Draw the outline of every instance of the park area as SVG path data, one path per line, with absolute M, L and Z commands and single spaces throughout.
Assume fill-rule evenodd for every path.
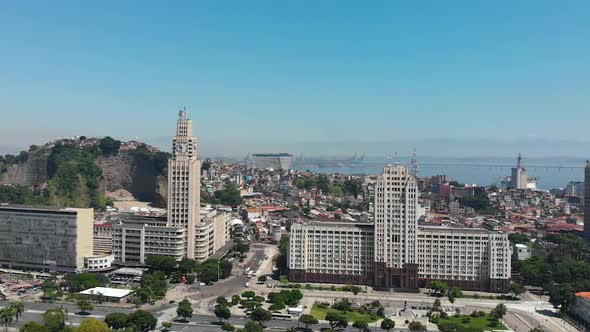
M 491 314 L 480 312 L 475 312 L 469 315 L 450 316 L 446 318 L 440 318 L 432 319 L 432 323 L 437 324 L 439 330 L 444 332 L 449 331 L 463 331 L 467 332 L 474 331 L 508 330 L 496 317 Z
M 330 313 L 337 313 L 341 315 L 345 316 L 348 322 L 363 321 L 369 323 L 376 322 L 384 317 L 379 316 L 377 312 L 373 312 L 369 310 L 357 309 L 353 309 L 351 305 L 346 301 L 342 301 L 331 306 L 324 304 L 315 303 L 312 308 L 311 313 L 312 316 L 319 320 L 330 320 L 325 317 Z M 378 312 L 378 308 L 374 310 Z

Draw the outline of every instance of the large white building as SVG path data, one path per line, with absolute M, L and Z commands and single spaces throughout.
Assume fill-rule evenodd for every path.
M 517 159 L 517 163 L 516 167 L 511 169 L 511 187 L 515 189 L 527 189 L 529 181 L 528 180 L 528 174 L 527 169 L 523 167 L 522 162 L 522 156 L 523 155 L 519 154 Z
M 193 134 L 192 120 L 188 119 L 184 109 L 179 112 L 179 118 L 177 122 L 176 135 L 173 140 L 172 157 L 168 163 L 168 227 L 181 227 L 186 229 L 186 257 L 194 259 L 197 248 L 196 237 L 196 228 L 200 222 L 200 162 L 197 158 L 197 145 L 196 138 Z
M 253 155 L 255 167 L 261 169 L 286 170 L 290 170 L 292 163 L 292 155 L 287 153 L 275 153 L 271 154 L 255 154 Z
M 418 244 L 419 280 L 441 280 L 446 282 L 450 285 L 469 290 L 505 291 L 510 287 L 511 257 L 511 251 L 508 234 L 496 231 L 491 231 L 481 228 L 460 228 L 433 226 L 418 226 Z
M 503 292 L 509 291 L 510 278 L 511 252 L 507 234 L 480 228 L 453 228 L 436 226 L 417 226 L 418 191 L 414 178 L 403 165 L 385 167 L 375 186 L 374 223 L 318 222 L 294 223 L 291 227 L 288 263 L 290 280 L 302 282 L 322 282 L 368 284 L 381 289 L 399 288 L 412 289 L 425 286 L 431 280 L 441 280 L 468 290 Z
M 299 280 L 307 282 L 345 283 L 360 284 L 370 284 L 373 268 L 374 246 L 374 235 L 373 224 L 367 223 L 332 222 L 312 222 L 295 223 L 291 225 L 289 255 L 288 260 L 290 280 Z
M 56 208 L 13 205 L 0 205 L 0 268 L 22 270 L 30 270 L 46 272 L 79 272 L 85 269 L 85 258 L 93 256 L 93 221 L 94 213 L 93 209 Z
M 394 287 L 409 288 L 416 288 L 417 276 L 417 237 L 416 233 L 417 223 L 418 190 L 415 179 L 404 165 L 385 166 L 382 174 L 377 180 L 375 191 L 374 216 L 375 224 L 375 239 L 374 243 L 375 261 L 374 285 L 378 288 L 390 288 Z

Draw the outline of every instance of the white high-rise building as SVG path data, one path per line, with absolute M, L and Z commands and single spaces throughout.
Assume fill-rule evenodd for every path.
M 409 288 L 416 288 L 417 278 L 417 237 L 416 233 L 417 225 L 418 190 L 416 180 L 410 173 L 406 166 L 401 165 L 385 166 L 383 173 L 377 180 L 375 191 L 374 217 L 375 221 L 375 267 L 374 271 L 375 287 L 380 288 L 390 288 L 394 287 Z
M 173 227 L 182 227 L 186 229 L 186 256 L 189 258 L 195 258 L 196 238 L 196 228 L 200 221 L 200 162 L 197 158 L 197 145 L 196 138 L 193 134 L 192 121 L 187 118 L 186 110 L 180 110 L 177 124 L 176 135 L 173 141 L 172 156 L 168 163 L 168 226 Z
M 511 187 L 515 189 L 528 189 L 528 173 L 526 168 L 522 164 L 522 156 L 523 155 L 519 154 L 517 160 L 517 166 L 511 169 Z

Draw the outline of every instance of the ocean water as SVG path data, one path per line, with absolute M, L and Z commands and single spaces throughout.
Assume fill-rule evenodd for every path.
M 418 176 L 429 176 L 441 174 L 445 174 L 451 179 L 462 183 L 484 185 L 500 184 L 503 177 L 511 175 L 511 168 L 516 166 L 516 158 L 497 157 L 493 158 L 488 157 L 452 158 L 430 157 L 418 158 Z M 567 157 L 561 158 L 553 157 L 551 158 L 530 158 L 523 160 L 523 166 L 527 168 L 529 177 L 534 177 L 538 179 L 537 187 L 541 189 L 563 188 L 571 181 L 584 181 L 584 168 L 586 161 L 582 158 Z M 320 173 L 363 174 L 378 174 L 382 172 L 383 166 L 394 161 L 383 158 L 368 158 L 360 162 L 354 162 L 354 166 L 350 166 L 351 162 L 341 160 L 342 166 L 332 166 L 338 162 L 333 160 L 330 165 L 326 167 L 320 166 L 318 161 L 311 160 L 295 163 L 293 168 L 297 170 L 308 170 Z M 410 165 L 410 158 L 404 157 L 395 159 L 395 162 Z

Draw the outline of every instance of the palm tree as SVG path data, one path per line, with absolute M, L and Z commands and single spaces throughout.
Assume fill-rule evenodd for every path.
M 20 301 L 16 301 L 12 303 L 11 302 L 10 307 L 13 309 L 15 318 L 17 322 L 24 311 L 24 304 Z
M 9 306 L 8 306 L 1 309 L 0 310 L 0 320 L 4 326 L 4 331 L 6 332 L 10 323 L 12 323 L 15 314 L 13 308 Z

